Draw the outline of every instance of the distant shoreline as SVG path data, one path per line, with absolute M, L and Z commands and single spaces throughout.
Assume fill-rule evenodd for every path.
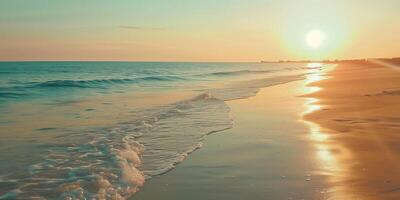
M 400 63 L 400 57 L 395 57 L 391 58 L 375 58 L 357 59 L 339 60 L 338 59 L 332 60 L 288 60 L 270 61 L 266 61 L 262 60 L 259 62 L 264 63 L 325 63 L 330 64 L 349 63 L 364 63 L 369 61 L 370 60 L 379 60 L 392 63 Z

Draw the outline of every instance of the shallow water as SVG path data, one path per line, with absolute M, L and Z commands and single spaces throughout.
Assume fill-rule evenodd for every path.
M 296 81 L 290 83 L 264 88 L 254 97 L 226 102 L 230 106 L 234 124 L 233 128 L 220 133 L 211 135 L 205 138 L 203 148 L 195 152 L 174 170 L 165 175 L 155 177 L 148 181 L 144 187 L 130 199 L 135 200 L 162 199 L 166 200 L 183 199 L 190 199 L 197 200 L 208 199 L 212 200 L 223 199 L 235 200 L 250 199 L 254 200 L 263 199 L 330 199 L 330 187 L 327 183 L 327 175 L 321 172 L 320 161 L 315 154 L 314 143 L 308 139 L 310 132 L 308 126 L 301 121 L 300 113 L 306 109 L 306 99 L 298 97 L 308 91 L 303 86 L 305 81 Z
M 102 199 L 124 199 L 133 195 L 142 187 L 147 179 L 167 172 L 187 157 L 194 150 L 201 147 L 203 138 L 208 134 L 230 128 L 233 123 L 226 100 L 245 98 L 255 95 L 260 88 L 284 83 L 305 78 L 303 75 L 319 69 L 301 64 L 229 63 L 163 63 L 117 62 L 25 62 L 23 63 L 0 63 L 0 124 L 1 128 L 0 153 L 0 199 L 15 199 L 37 198 L 52 199 L 57 198 L 66 199 L 70 198 L 77 199 L 91 198 Z

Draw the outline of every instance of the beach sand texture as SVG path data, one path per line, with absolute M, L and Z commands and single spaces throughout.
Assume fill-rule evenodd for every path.
M 318 134 L 325 136 L 320 138 L 316 145 L 316 152 L 320 155 L 322 170 L 329 175 L 329 184 L 331 188 L 332 199 L 400 199 L 400 90 L 400 72 L 396 69 L 368 62 L 354 63 L 341 64 L 328 74 L 328 79 L 309 84 L 322 89 L 306 96 L 317 99 L 313 106 L 320 106 L 318 110 L 304 116 L 305 120 L 321 127 Z

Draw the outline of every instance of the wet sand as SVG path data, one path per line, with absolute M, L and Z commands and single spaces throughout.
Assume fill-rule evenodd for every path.
M 325 174 L 320 173 L 319 161 L 315 156 L 315 150 L 313 142 L 309 138 L 309 126 L 301 120 L 301 115 L 307 108 L 306 104 L 307 98 L 298 97 L 310 91 L 305 86 L 307 80 L 302 80 L 285 84 L 264 88 L 254 97 L 232 101 L 228 102 L 234 122 L 233 128 L 222 132 L 215 133 L 206 137 L 202 148 L 189 155 L 187 159 L 173 170 L 163 175 L 154 177 L 147 181 L 142 189 L 130 199 L 138 200 L 161 199 L 166 200 L 171 199 L 197 199 L 201 200 L 236 199 L 327 199 L 328 189 L 325 183 L 327 178 Z
M 331 199 L 394 200 L 400 199 L 400 71 L 392 67 L 387 67 L 367 62 L 353 63 L 341 64 L 328 74 L 329 79 L 311 83 L 310 86 L 318 87 L 322 90 L 307 96 L 319 101 L 313 103 L 314 111 L 304 117 L 314 130 L 314 134 L 320 139 L 315 144 L 317 153 L 323 162 L 321 168 L 328 176 L 328 182 L 330 189 Z

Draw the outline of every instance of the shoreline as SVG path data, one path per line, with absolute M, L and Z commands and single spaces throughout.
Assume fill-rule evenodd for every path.
M 400 168 L 400 150 L 398 146 L 400 139 L 399 135 L 400 129 L 400 94 L 400 73 L 394 69 L 373 63 L 348 63 L 340 64 L 332 71 L 327 73 L 328 79 L 308 84 L 310 86 L 322 89 L 305 96 L 319 100 L 311 104 L 317 108 L 304 116 L 304 120 L 314 124 L 317 128 L 316 133 L 320 135 L 320 140 L 316 144 L 316 152 L 320 154 L 320 158 L 323 163 L 323 169 L 329 176 L 328 182 L 330 186 L 333 199 L 397 199 L 400 194 L 400 176 L 398 172 Z
M 200 199 L 242 199 L 246 198 L 253 199 L 324 199 L 329 195 L 325 180 L 327 176 L 319 172 L 318 163 L 315 158 L 312 144 L 308 138 L 309 127 L 301 121 L 301 114 L 306 108 L 306 99 L 299 96 L 309 92 L 306 87 L 307 79 L 261 88 L 257 95 L 244 99 L 231 100 L 226 102 L 231 109 L 231 113 L 234 123 L 233 128 L 208 136 L 204 139 L 203 147 L 195 151 L 173 170 L 161 176 L 156 176 L 149 179 L 141 190 L 129 199 Z

